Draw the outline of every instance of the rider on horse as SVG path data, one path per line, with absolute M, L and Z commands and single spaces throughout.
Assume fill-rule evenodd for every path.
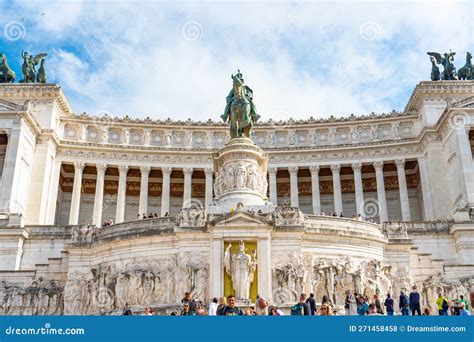
M 243 88 L 242 96 L 244 101 L 250 104 L 250 126 L 254 125 L 260 117 L 257 113 L 255 106 L 253 102 L 253 92 L 251 88 L 243 84 L 244 79 L 239 69 L 238 72 L 235 76 L 233 74 L 231 77 L 234 82 L 234 86 L 226 98 L 226 107 L 224 113 L 221 117 L 224 122 L 231 121 L 231 132 L 232 138 L 237 137 L 232 135 L 232 124 L 236 119 L 232 117 L 231 113 L 232 109 L 232 103 L 239 100 L 238 98 L 240 94 L 236 94 L 236 85 Z M 239 131 L 242 131 L 243 127 L 239 127 Z M 242 132 L 236 135 L 242 136 Z M 250 131 L 247 132 L 250 133 Z

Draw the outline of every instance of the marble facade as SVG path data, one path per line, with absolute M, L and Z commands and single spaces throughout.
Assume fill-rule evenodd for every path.
M 224 243 L 251 243 L 256 245 L 256 286 L 260 295 L 282 306 L 295 302 L 299 292 L 314 292 L 318 300 L 327 294 L 336 305 L 342 305 L 343 291 L 349 288 L 369 294 L 390 292 L 394 294 L 417 283 L 426 306 L 433 306 L 436 293 L 441 290 L 449 297 L 474 294 L 474 224 L 472 220 L 474 185 L 472 158 L 474 115 L 474 81 L 440 81 L 418 83 L 403 112 L 357 117 L 262 122 L 254 129 L 253 140 L 229 139 L 228 128 L 221 123 L 123 118 L 74 114 L 59 86 L 51 84 L 0 84 L 0 142 L 2 163 L 0 197 L 0 290 L 3 314 L 45 315 L 54 314 L 116 314 L 127 301 L 136 310 L 152 305 L 165 312 L 177 307 L 185 290 L 204 303 L 225 294 Z M 323 212 L 342 212 L 345 217 L 322 216 Z M 359 213 L 364 220 L 351 219 Z M 146 220 L 142 216 L 157 213 Z

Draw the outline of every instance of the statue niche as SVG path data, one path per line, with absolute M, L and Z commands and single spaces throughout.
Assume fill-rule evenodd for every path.
M 251 285 L 254 281 L 254 277 L 257 265 L 256 252 L 254 249 L 251 255 L 245 253 L 245 245 L 243 241 L 240 241 L 237 253 L 232 253 L 231 249 L 233 245 L 229 244 L 224 255 L 224 265 L 226 273 L 231 277 L 232 282 L 232 286 L 235 292 L 234 294 L 237 300 L 248 302 L 250 299 L 250 289 Z

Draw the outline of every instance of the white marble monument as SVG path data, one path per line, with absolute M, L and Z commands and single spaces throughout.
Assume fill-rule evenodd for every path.
M 285 309 L 296 302 L 300 292 L 315 293 L 318 303 L 325 294 L 339 308 L 343 303 L 345 289 L 356 290 L 367 295 L 392 293 L 397 303 L 397 292 L 417 284 L 424 306 L 436 310 L 435 298 L 440 290 L 451 300 L 462 294 L 467 300 L 474 294 L 474 167 L 472 162 L 474 139 L 474 81 L 440 81 L 418 83 L 403 111 L 355 117 L 260 122 L 253 130 L 251 137 L 230 139 L 227 125 L 223 123 L 143 119 L 75 114 L 58 84 L 0 84 L 0 293 L 2 315 L 119 314 L 126 302 L 138 313 L 151 306 L 163 314 L 178 310 L 184 291 L 206 304 L 214 297 L 229 295 L 229 273 L 236 295 L 254 302 L 256 293 Z M 241 240 L 248 250 L 239 256 L 225 249 L 228 244 L 238 245 Z M 327 215 L 335 211 L 345 217 Z

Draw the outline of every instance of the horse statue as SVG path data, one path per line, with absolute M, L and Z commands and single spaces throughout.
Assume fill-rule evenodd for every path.
M 46 83 L 47 80 L 45 68 L 44 67 L 45 59 L 43 58 L 40 63 L 40 67 L 38 70 L 36 77 L 36 82 L 39 83 Z
M 434 57 L 437 63 L 443 65 L 444 69 L 442 75 L 442 80 L 457 80 L 456 69 L 452 62 L 454 59 L 455 52 L 445 53 L 442 56 L 440 53 L 434 52 L 427 52 L 428 56 Z
M 436 64 L 436 59 L 432 56 L 430 56 L 431 64 L 432 62 L 431 76 L 431 80 L 434 81 L 439 81 L 440 79 L 440 72 L 439 68 Z
M 14 82 L 16 77 L 16 73 L 10 68 L 8 64 L 6 55 L 2 52 L 0 55 L 0 83 L 7 83 Z
M 474 67 L 472 63 L 471 64 L 472 54 L 469 52 L 467 52 L 466 57 L 466 61 L 465 65 L 458 70 L 458 79 L 463 80 L 470 80 L 474 79 Z
M 35 56 L 24 51 L 22 51 L 21 55 L 23 59 L 22 69 L 23 79 L 19 83 L 34 83 L 36 78 L 36 66 L 48 55 L 45 53 L 41 53 Z M 43 67 L 43 73 L 44 71 L 44 65 Z M 44 76 L 44 80 L 46 79 Z M 42 78 L 42 76 L 39 77 Z
M 231 139 L 242 137 L 251 137 L 251 129 L 260 117 L 257 113 L 253 100 L 253 92 L 251 88 L 245 85 L 243 77 L 239 69 L 237 75 L 231 75 L 233 82 L 233 87 L 226 99 L 227 103 L 224 114 L 220 116 L 224 122 L 230 122 L 230 129 Z

